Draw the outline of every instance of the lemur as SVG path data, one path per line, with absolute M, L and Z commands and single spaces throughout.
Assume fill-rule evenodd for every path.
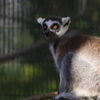
M 96 37 L 79 34 L 80 33 L 69 30 L 69 28 L 71 21 L 70 17 L 50 17 L 45 19 L 40 17 L 41 18 L 37 18 L 37 22 L 42 25 L 43 28 L 43 32 L 46 37 L 50 39 L 51 38 L 55 36 L 60 37 L 66 37 L 62 39 L 60 39 L 60 38 L 54 42 L 49 44 L 51 52 L 51 53 L 54 59 L 56 65 L 59 71 L 60 75 L 60 79 L 59 94 L 53 99 L 57 100 L 63 98 L 71 100 L 84 100 L 81 98 L 88 98 L 88 100 L 94 100 L 95 96 L 96 98 L 96 100 L 100 100 L 100 38 Z M 68 92 L 69 91 L 71 92 Z

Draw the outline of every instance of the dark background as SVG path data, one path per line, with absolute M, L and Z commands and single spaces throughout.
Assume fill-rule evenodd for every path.
M 41 27 L 36 21 L 37 17 L 42 17 L 46 18 L 52 16 L 59 16 L 63 17 L 70 16 L 72 23 L 71 21 L 70 29 L 77 31 L 83 34 L 98 36 L 100 36 L 100 0 L 0 0 L 0 57 L 2 57 L 9 53 L 11 53 L 15 51 L 21 50 L 21 49 L 30 45 L 42 38 L 44 38 Z M 59 76 L 54 64 L 52 57 L 48 48 L 49 47 L 44 47 L 37 50 L 32 53 L 26 54 L 25 56 L 14 59 L 16 60 L 7 61 L 4 63 L 0 63 L 0 100 L 17 100 L 33 95 L 35 95 L 43 93 L 50 92 L 58 90 L 59 82 Z

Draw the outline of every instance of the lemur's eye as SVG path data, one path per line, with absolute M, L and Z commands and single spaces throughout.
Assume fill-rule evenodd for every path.
M 43 26 L 43 28 L 45 31 L 47 27 L 45 26 Z
M 56 29 L 59 27 L 56 25 L 54 25 L 53 28 Z
M 46 30 L 47 29 L 47 25 L 45 23 L 43 26 L 43 30 Z
M 51 28 L 54 29 L 58 29 L 59 27 L 59 25 L 58 24 L 54 24 L 54 26 L 53 24 Z

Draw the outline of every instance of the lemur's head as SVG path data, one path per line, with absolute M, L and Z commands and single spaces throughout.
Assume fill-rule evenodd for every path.
M 43 33 L 47 36 L 45 37 L 50 37 L 55 36 L 55 35 L 60 37 L 61 36 L 63 35 L 68 31 L 71 20 L 70 17 L 62 17 L 64 18 L 56 17 L 51 17 L 44 19 L 46 18 L 40 18 L 42 17 L 38 18 L 37 17 L 37 22 L 42 25 L 43 29 Z

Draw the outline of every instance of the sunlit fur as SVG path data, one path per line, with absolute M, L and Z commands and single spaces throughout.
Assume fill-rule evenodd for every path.
M 50 44 L 50 49 L 52 54 L 55 61 L 55 63 L 59 71 L 60 75 L 60 83 L 59 92 L 60 94 L 54 98 L 56 100 L 62 98 L 64 98 L 72 100 L 83 100 L 82 97 L 86 98 L 87 96 L 88 100 L 100 100 L 100 38 L 91 36 L 84 35 L 80 35 L 78 32 L 77 34 L 75 32 L 71 31 L 69 31 L 69 25 L 68 25 L 65 32 L 62 27 L 60 30 L 60 32 L 61 36 L 65 34 L 68 36 L 62 40 L 58 40 L 53 43 Z M 65 20 L 63 18 L 61 25 L 63 28 L 63 24 Z M 49 19 L 48 21 L 48 25 L 52 23 Z M 42 26 L 42 24 L 46 19 L 41 23 L 39 22 Z M 69 35 L 73 36 L 69 38 Z M 76 34 L 75 37 L 73 34 Z M 71 91 L 70 93 L 67 91 Z M 96 99 L 92 99 L 95 98 L 96 96 Z M 55 34 L 59 35 L 56 33 L 55 33 Z M 56 19 L 55 21 L 57 21 Z M 66 34 L 70 34 L 68 35 Z

